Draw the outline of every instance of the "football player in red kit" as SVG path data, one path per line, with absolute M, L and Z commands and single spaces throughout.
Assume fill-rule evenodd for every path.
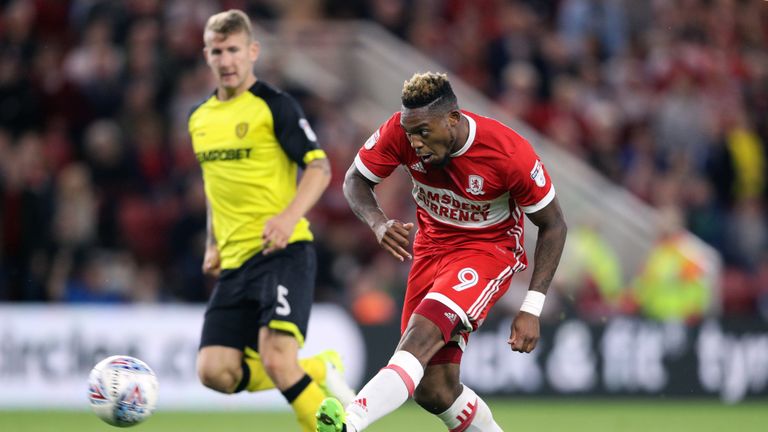
M 406 81 L 402 93 L 402 109 L 387 120 L 363 145 L 346 175 L 343 191 L 354 213 L 372 229 L 380 245 L 399 260 L 413 259 L 402 317 L 402 337 L 388 365 L 375 375 L 346 408 L 333 398 L 326 399 L 318 411 L 318 432 L 359 432 L 378 419 L 395 410 L 411 396 L 420 406 L 439 417 L 450 431 L 501 431 L 484 401 L 459 381 L 460 361 L 470 333 L 482 324 L 489 310 L 509 288 L 512 276 L 528 267 L 523 245 L 524 213 L 538 228 L 534 268 L 526 299 L 512 323 L 509 343 L 513 351 L 532 352 L 539 338 L 539 316 L 565 242 L 567 229 L 550 177 L 531 145 L 513 130 L 495 120 L 460 109 L 446 74 L 422 73 Z M 412 195 L 417 205 L 417 229 L 411 254 L 408 247 L 414 224 L 388 218 L 379 206 L 372 189 L 400 165 L 405 166 L 413 181 Z

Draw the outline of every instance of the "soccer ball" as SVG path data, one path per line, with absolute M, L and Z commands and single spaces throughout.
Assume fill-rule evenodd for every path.
M 91 407 L 98 417 L 110 425 L 124 427 L 135 425 L 147 419 L 152 413 L 156 405 L 158 390 L 158 382 L 155 374 L 147 364 L 140 360 L 133 357 L 122 355 L 108 357 L 96 364 L 90 373 L 88 383 L 88 397 Z

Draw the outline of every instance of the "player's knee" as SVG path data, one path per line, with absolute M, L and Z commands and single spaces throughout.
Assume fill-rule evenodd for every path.
M 237 384 L 236 379 L 236 374 L 227 368 L 203 363 L 198 363 L 197 373 L 200 381 L 204 386 L 219 392 L 228 394 L 233 392 Z

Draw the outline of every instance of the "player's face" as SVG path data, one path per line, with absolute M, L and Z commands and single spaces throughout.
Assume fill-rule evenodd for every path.
M 204 34 L 205 48 L 205 58 L 217 81 L 219 87 L 229 92 L 237 93 L 244 90 L 249 77 L 253 76 L 253 66 L 259 55 L 259 44 L 249 38 L 246 32 L 240 32 L 228 34 L 223 34 L 209 31 Z
M 401 124 L 412 147 L 422 162 L 442 167 L 450 161 L 450 155 L 456 148 L 458 122 L 461 115 L 456 111 L 444 114 L 438 114 L 429 112 L 428 108 L 408 109 L 404 108 L 401 115 Z

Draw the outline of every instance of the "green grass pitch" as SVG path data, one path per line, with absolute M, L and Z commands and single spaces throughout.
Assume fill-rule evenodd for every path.
M 714 401 L 642 400 L 516 400 L 488 400 L 498 422 L 506 431 L 572 432 L 755 432 L 768 430 L 768 400 L 757 400 L 731 406 Z M 284 432 L 299 430 L 290 412 L 169 412 L 159 411 L 145 423 L 128 429 L 137 432 L 269 431 Z M 104 424 L 89 412 L 41 411 L 0 411 L 0 432 L 77 432 L 116 431 L 120 429 Z M 376 432 L 437 431 L 442 432 L 446 430 L 438 420 L 412 403 L 408 404 L 378 422 L 365 431 Z

